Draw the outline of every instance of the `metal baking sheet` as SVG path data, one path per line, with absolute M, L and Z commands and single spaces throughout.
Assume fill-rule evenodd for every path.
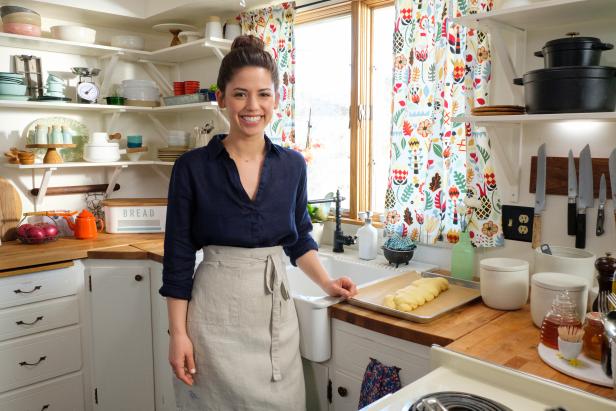
M 360 288 L 356 296 L 347 300 L 350 304 L 411 321 L 421 323 L 430 322 L 454 309 L 470 302 L 480 297 L 479 285 L 471 281 L 460 280 L 436 273 L 427 272 L 421 273 L 412 271 L 397 276 L 375 281 Z M 385 296 L 409 285 L 414 281 L 423 277 L 444 277 L 450 282 L 450 288 L 431 301 L 410 312 L 405 312 L 383 306 Z

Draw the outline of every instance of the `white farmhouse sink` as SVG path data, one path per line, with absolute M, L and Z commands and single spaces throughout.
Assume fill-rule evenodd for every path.
M 290 289 L 298 315 L 300 331 L 300 350 L 302 357 L 312 361 L 321 362 L 328 360 L 331 354 L 331 330 L 327 307 L 342 301 L 342 299 L 327 296 L 315 283 L 298 268 L 288 264 L 287 269 Z M 336 254 L 324 252 L 319 252 L 321 261 L 332 278 L 344 276 L 350 277 L 359 288 L 376 280 L 393 276 L 412 270 L 423 271 L 434 268 L 436 266 L 412 261 L 407 265 L 403 265 L 398 268 L 388 265 L 385 259 L 379 255 L 376 260 L 364 261 L 357 258 L 352 249 L 342 254 Z

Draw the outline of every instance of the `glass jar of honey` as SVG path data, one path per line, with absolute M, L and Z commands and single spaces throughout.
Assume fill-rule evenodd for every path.
M 584 326 L 583 349 L 583 353 L 589 358 L 597 361 L 601 361 L 602 342 L 604 329 L 601 319 L 601 316 L 599 312 L 591 312 L 586 314 L 586 321 Z
M 576 304 L 571 298 L 567 290 L 564 290 L 556 296 L 552 303 L 551 308 L 545 316 L 542 323 L 540 337 L 541 343 L 550 348 L 558 350 L 558 327 L 565 326 L 581 328 L 582 324 L 577 314 L 577 308 Z

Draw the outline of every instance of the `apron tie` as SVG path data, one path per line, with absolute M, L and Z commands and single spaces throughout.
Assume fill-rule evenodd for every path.
M 282 380 L 279 364 L 279 340 L 281 313 L 281 297 L 285 300 L 289 299 L 288 287 L 278 274 L 281 272 L 280 262 L 278 258 L 273 258 L 271 254 L 267 256 L 265 271 L 265 281 L 267 291 L 272 294 L 271 329 L 271 343 L 270 352 L 272 368 L 272 377 L 273 381 L 278 381 Z

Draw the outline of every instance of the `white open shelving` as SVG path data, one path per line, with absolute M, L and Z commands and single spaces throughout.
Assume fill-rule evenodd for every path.
M 229 51 L 232 41 L 218 38 L 201 39 L 175 46 L 152 51 L 146 51 L 121 48 L 103 45 L 74 42 L 43 37 L 36 37 L 5 33 L 0 33 L 0 46 L 37 50 L 94 57 L 103 57 L 118 54 L 124 59 L 139 60 L 145 60 L 153 62 L 170 63 L 178 63 L 210 56 Z
M 92 111 L 105 114 L 112 113 L 145 113 L 168 112 L 200 111 L 207 109 L 218 109 L 217 102 L 205 102 L 179 105 L 155 107 L 122 106 L 118 105 L 90 104 L 59 102 L 18 101 L 8 100 L 0 100 L 0 109 L 6 108 L 17 109 L 30 109 L 37 110 L 41 109 L 69 111 Z
M 616 112 L 595 112 L 591 113 L 569 113 L 547 114 L 534 114 L 512 115 L 478 116 L 469 115 L 454 118 L 453 122 L 471 122 L 479 124 L 490 124 L 495 126 L 500 125 L 509 125 L 518 126 L 527 123 L 549 122 L 560 121 L 568 121 L 593 120 L 607 122 L 616 122 Z
M 469 15 L 453 19 L 453 23 L 475 28 L 484 28 L 496 24 L 504 25 L 524 30 L 544 29 L 551 26 L 553 27 L 574 22 L 580 22 L 601 19 L 611 19 L 616 18 L 616 2 L 612 0 L 547 0 L 537 2 L 524 6 L 501 9 L 489 12 Z

